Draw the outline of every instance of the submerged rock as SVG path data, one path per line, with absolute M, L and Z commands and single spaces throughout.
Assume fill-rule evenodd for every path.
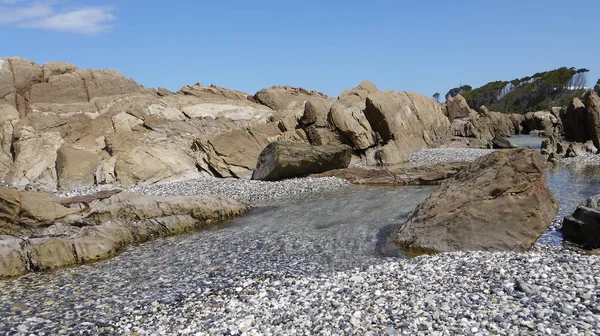
M 261 152 L 256 165 L 256 169 L 251 176 L 253 180 L 273 181 L 288 178 L 305 176 L 310 174 L 321 173 L 330 170 L 343 168 L 347 167 L 351 159 L 352 151 L 351 147 L 344 145 L 331 145 L 315 146 L 306 144 L 287 142 L 272 142 Z
M 309 176 L 314 178 L 323 177 L 336 177 L 344 179 L 354 184 L 367 185 L 427 185 L 438 184 L 447 179 L 453 176 L 461 169 L 469 164 L 465 162 L 447 163 L 404 167 L 400 168 L 382 169 L 353 167 L 333 170 L 319 174 L 314 174 Z
M 529 249 L 538 237 L 547 229 L 558 210 L 558 204 L 546 186 L 546 169 L 544 156 L 532 149 L 521 148 L 512 150 L 501 150 L 478 159 L 451 179 L 442 183 L 423 203 L 419 205 L 409 220 L 402 225 L 397 233 L 396 239 L 399 244 L 408 248 L 429 250 L 438 252 L 468 250 L 523 251 Z

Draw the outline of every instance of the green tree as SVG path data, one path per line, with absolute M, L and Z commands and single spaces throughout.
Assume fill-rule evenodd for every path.
M 600 79 L 598 79 L 594 88 L 595 91 L 600 94 Z
M 467 85 L 461 85 L 461 86 L 454 88 L 450 89 L 445 96 L 445 99 L 448 100 L 460 94 L 462 95 L 462 94 L 471 90 L 472 88 L 471 86 Z
M 439 103 L 440 94 L 441 93 L 437 92 L 433 94 L 433 98 Z

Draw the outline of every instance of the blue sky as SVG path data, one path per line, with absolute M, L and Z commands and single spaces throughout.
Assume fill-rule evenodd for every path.
M 21 56 L 42 64 L 49 61 L 67 61 L 83 68 L 107 68 L 119 71 L 148 87 L 162 86 L 174 90 L 192 83 L 212 84 L 253 93 L 261 88 L 276 85 L 299 86 L 334 96 L 366 79 L 373 81 L 381 89 L 414 91 L 430 96 L 437 91 L 443 95 L 451 88 L 463 83 L 476 87 L 494 80 L 508 80 L 563 66 L 585 67 L 589 69 L 588 84 L 592 86 L 600 76 L 600 0 L 563 1 L 553 0 L 457 1 L 352 1 L 281 1 L 277 0 L 233 1 L 208 1 L 96 0 L 80 1 L 58 0 L 0 0 L 0 57 Z

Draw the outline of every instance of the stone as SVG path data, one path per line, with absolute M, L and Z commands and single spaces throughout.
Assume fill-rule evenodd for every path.
M 346 143 L 351 144 L 354 149 L 359 150 L 363 150 L 375 145 L 375 141 L 372 128 L 364 114 L 363 110 L 365 109 L 366 105 L 365 101 L 359 98 L 352 96 L 347 96 L 332 105 L 330 112 L 331 125 L 346 139 Z
M 127 245 L 143 242 L 156 237 L 178 234 L 191 230 L 205 227 L 242 214 L 250 208 L 246 205 L 234 200 L 222 197 L 194 196 L 178 196 L 164 197 L 114 191 L 100 192 L 95 194 L 67 199 L 58 197 L 48 193 L 21 192 L 13 189 L 0 189 L 0 272 L 0 278 L 20 275 L 33 271 L 44 271 L 71 265 L 87 263 L 112 257 Z M 68 229 L 58 236 L 44 235 L 45 227 L 59 219 Z M 82 210 L 77 204 L 85 205 Z M 71 208 L 66 206 L 76 205 Z
M 343 92 L 338 96 L 338 100 L 342 100 L 349 96 L 355 96 L 359 98 L 364 101 L 369 94 L 375 93 L 380 91 L 376 85 L 370 81 L 367 80 L 362 82 L 355 88 L 348 89 Z
M 283 111 L 285 110 L 296 111 L 292 113 L 300 113 L 301 116 L 304 112 L 304 106 L 305 102 L 310 100 L 317 101 L 330 100 L 330 98 L 323 94 L 315 91 L 308 91 L 302 88 L 297 88 L 289 86 L 274 86 L 274 87 L 263 89 L 259 91 L 254 95 L 254 99 L 258 102 L 276 111 Z
M 287 178 L 305 176 L 310 174 L 321 173 L 330 170 L 343 168 L 347 167 L 351 160 L 352 150 L 349 146 L 343 145 L 331 145 L 315 146 L 306 144 L 286 142 L 273 142 L 264 148 L 257 160 L 256 167 L 252 175 L 252 180 L 274 181 Z
M 58 187 L 62 189 L 75 189 L 89 187 L 93 186 L 95 181 L 94 176 L 97 167 L 101 160 L 101 157 L 97 154 L 63 145 L 57 152 L 56 166 L 58 181 Z
M 448 117 L 452 120 L 460 118 L 464 118 L 470 116 L 471 110 L 464 97 L 460 94 L 451 98 L 446 102 L 446 106 Z
M 565 152 L 565 157 L 580 157 L 598 153 L 598 150 L 591 140 L 584 143 L 577 142 L 570 143 L 567 148 Z
M 596 148 L 600 148 L 600 98 L 595 91 L 589 90 L 584 94 L 583 99 L 584 104 L 586 108 L 586 115 L 587 125 L 591 139 L 593 143 Z
M 584 142 L 592 139 L 591 126 L 594 120 L 590 120 L 591 115 L 586 106 L 579 98 L 574 97 L 567 108 L 567 109 L 561 111 L 560 117 L 562 121 L 565 138 L 567 141 Z
M 562 224 L 561 231 L 565 240 L 567 240 L 579 245 L 586 249 L 592 250 L 593 249 L 600 248 L 600 194 L 586 199 L 580 203 L 572 215 L 564 218 Z
M 538 111 L 536 112 L 529 112 L 525 114 L 522 124 L 524 133 L 529 133 L 534 130 L 543 131 L 548 135 L 557 134 L 557 135 L 562 133 L 562 123 L 560 119 L 555 116 L 552 112 L 548 111 Z
M 500 150 L 478 159 L 449 180 L 443 182 L 424 202 L 419 205 L 412 215 L 399 229 L 396 236 L 396 242 L 407 249 L 441 252 L 467 250 L 506 251 L 526 251 L 548 227 L 558 211 L 558 205 L 546 185 L 546 168 L 544 156 L 532 149 L 519 148 L 511 150 Z
M 25 188 L 28 184 L 35 183 L 40 184 L 49 190 L 55 189 L 57 185 L 57 177 L 56 166 L 57 150 L 62 146 L 63 140 L 57 132 L 47 132 L 39 133 L 32 129 L 27 127 L 23 127 L 15 131 L 13 143 L 15 158 L 7 179 L 9 183 L 18 188 Z
M 503 137 L 499 136 L 496 136 L 491 140 L 492 148 L 497 149 L 507 149 L 514 148 L 518 147 L 513 144 L 507 139 Z
M 227 177 L 250 178 L 254 169 L 256 168 L 257 159 L 262 150 L 270 143 L 270 139 L 274 138 L 283 134 L 276 123 L 268 123 L 244 129 L 235 130 L 228 132 L 223 132 L 196 139 L 195 146 L 202 155 L 202 159 L 209 171 L 213 172 L 215 176 L 222 177 Z
M 460 162 L 450 163 L 401 167 L 397 167 L 388 169 L 372 168 L 352 167 L 332 170 L 322 173 L 309 175 L 309 177 L 317 178 L 324 177 L 335 177 L 347 180 L 352 184 L 365 185 L 430 185 L 439 184 L 443 181 L 455 175 L 461 169 L 468 165 L 468 163 Z
M 416 93 L 385 91 L 369 94 L 366 100 L 365 116 L 376 135 L 377 139 L 383 143 L 378 155 L 380 164 L 394 164 L 408 161 L 413 151 L 429 146 L 439 144 L 448 138 L 450 134 L 450 122 L 442 111 L 440 104 L 429 98 Z

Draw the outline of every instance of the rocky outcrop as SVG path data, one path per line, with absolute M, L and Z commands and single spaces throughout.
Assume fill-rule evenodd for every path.
M 450 119 L 451 120 L 468 117 L 471 113 L 471 109 L 465 99 L 459 94 L 447 100 L 446 104 L 447 114 Z
M 331 122 L 334 128 L 338 131 L 348 144 L 352 145 L 352 147 L 358 150 L 363 150 L 372 147 L 376 144 L 372 127 L 365 116 L 364 111 L 366 107 L 366 101 L 359 96 L 349 93 L 343 97 L 331 107 L 330 116 Z M 367 91 L 357 90 L 360 94 Z
M 396 238 L 397 242 L 406 248 L 438 252 L 468 250 L 511 251 L 524 251 L 530 248 L 537 238 L 547 229 L 558 210 L 558 204 L 546 186 L 546 175 L 545 158 L 539 153 L 531 149 L 520 148 L 511 150 L 500 150 L 479 159 L 437 188 L 423 203 L 419 205 L 411 217 L 398 230 Z
M 590 90 L 586 92 L 581 100 L 575 96 L 566 110 L 562 110 L 560 115 L 563 125 L 565 138 L 569 141 L 584 142 L 591 140 L 597 148 L 600 148 L 600 98 L 596 92 Z
M 71 265 L 88 263 L 114 256 L 125 246 L 146 241 L 155 237 L 177 234 L 206 226 L 224 219 L 240 215 L 249 209 L 246 205 L 227 198 L 196 196 L 160 197 L 115 191 L 101 192 L 97 194 L 66 199 L 43 193 L 21 192 L 11 189 L 0 189 L 0 230 L 0 277 L 16 276 L 33 271 L 43 271 Z
M 535 112 L 529 112 L 525 114 L 522 124 L 523 128 L 523 133 L 527 134 L 534 130 L 543 131 L 548 135 L 555 134 L 562 134 L 562 124 L 561 120 L 554 115 L 551 111 L 539 111 Z
M 561 229 L 564 239 L 580 245 L 584 248 L 589 249 L 595 249 L 600 248 L 600 195 L 595 195 L 583 201 L 577 208 L 572 215 L 564 218 Z
M 273 181 L 288 178 L 306 176 L 310 174 L 321 173 L 330 170 L 343 168 L 347 167 L 350 162 L 352 151 L 351 147 L 344 145 L 330 145 L 316 146 L 305 144 L 286 142 L 272 142 L 261 152 L 252 175 L 253 180 Z
M 309 101 L 318 102 L 329 101 L 327 108 L 329 108 L 333 100 L 321 93 L 316 91 L 308 91 L 304 89 L 287 86 L 275 86 L 270 88 L 260 90 L 254 95 L 254 99 L 258 102 L 276 111 L 292 111 L 293 114 L 300 116 L 304 113 L 304 106 L 305 102 Z
M 394 164 L 408 161 L 413 151 L 440 143 L 449 137 L 450 122 L 437 102 L 422 95 L 415 93 L 386 91 L 370 94 L 367 98 L 364 114 L 381 145 L 379 148 L 374 149 L 374 156 L 377 164 Z
M 486 114 L 471 114 L 468 118 L 455 119 L 452 123 L 452 131 L 454 136 L 464 137 L 477 139 L 484 143 L 490 143 L 496 137 L 503 137 L 511 135 L 520 134 L 521 130 L 521 124 L 524 116 L 515 114 L 506 114 L 498 112 L 489 112 Z
M 318 174 L 309 175 L 309 177 L 319 178 L 320 177 L 335 177 L 347 180 L 351 183 L 361 185 L 430 185 L 439 184 L 443 181 L 455 175 L 461 169 L 468 165 L 468 163 L 462 162 L 456 162 L 452 163 L 447 163 L 432 165 L 409 166 L 403 167 L 396 167 L 388 169 L 380 168 L 372 168 L 352 167 L 333 170 Z

